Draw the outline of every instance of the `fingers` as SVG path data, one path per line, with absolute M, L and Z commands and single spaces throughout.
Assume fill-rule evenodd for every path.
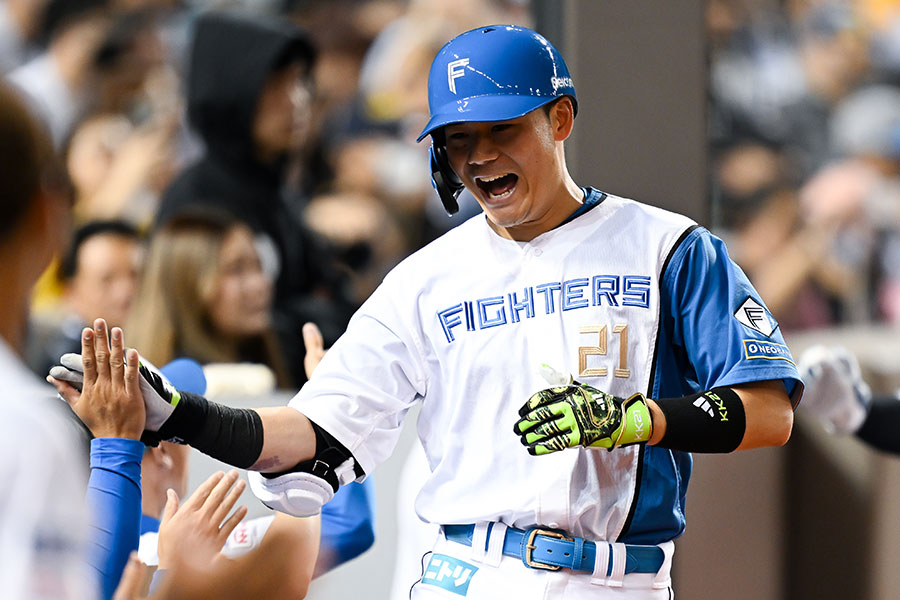
M 223 545 L 234 529 L 243 519 L 246 515 L 248 511 L 247 506 L 240 506 L 221 526 L 219 530 L 218 538 Z
M 107 324 L 105 320 L 99 318 L 94 321 L 94 333 L 93 337 L 94 359 L 98 377 L 110 377 L 110 366 L 109 361 L 110 357 L 110 353 Z
M 242 480 L 237 479 L 237 472 L 234 473 L 235 478 L 232 485 L 218 505 L 210 505 L 209 509 L 214 509 L 212 512 L 212 519 L 214 523 L 222 523 L 226 516 L 234 506 L 246 487 L 246 483 Z M 209 505 L 213 500 L 213 495 L 211 495 L 207 502 Z M 226 481 L 224 478 L 219 485 L 223 485 Z
M 60 364 L 68 370 L 82 374 L 84 370 L 81 354 L 72 353 L 65 353 L 60 358 Z
M 162 517 L 161 522 L 166 523 L 171 519 L 178 510 L 179 502 L 177 494 L 171 489 L 167 489 L 166 494 L 167 498 Z
M 142 394 L 140 388 L 139 361 L 139 355 L 137 351 L 133 349 L 128 349 L 125 354 L 125 364 L 124 373 L 125 387 L 127 395 L 131 397 L 142 398 Z
M 571 429 L 561 426 L 557 417 L 557 420 L 546 421 L 539 424 L 522 436 L 522 441 L 523 445 L 532 445 L 564 433 L 569 433 Z
M 305 349 L 304 368 L 307 378 L 309 378 L 322 359 L 325 353 L 324 346 L 324 340 L 320 330 L 314 323 L 309 322 L 304 325 L 302 330 Z
M 565 397 L 568 391 L 575 386 L 563 386 L 544 389 L 532 395 L 519 410 L 519 416 L 523 417 L 528 413 L 539 407 L 561 400 Z
M 193 494 L 184 502 L 184 507 L 191 508 L 201 507 L 204 503 L 217 483 L 226 475 L 223 472 L 219 471 L 214 473 L 195 490 Z
M 543 423 L 557 419 L 562 415 L 562 410 L 566 407 L 562 406 L 548 405 L 550 406 L 542 406 L 522 416 L 514 425 L 514 432 L 520 435 L 524 434 Z
M 59 396 L 63 398 L 69 405 L 74 407 L 80 398 L 81 394 L 78 390 L 69 383 L 55 378 L 51 376 L 47 376 L 46 380 L 54 386 Z
M 139 559 L 136 551 L 132 551 L 127 562 L 118 586 L 115 591 L 112 600 L 136 600 L 142 597 L 141 592 L 143 587 L 146 569 Z
M 109 368 L 113 383 L 117 384 L 123 380 L 125 367 L 125 353 L 123 335 L 121 328 L 115 326 L 110 332 L 110 343 Z
M 302 329 L 302 334 L 305 348 L 307 353 L 311 352 L 320 354 L 324 353 L 324 339 L 319 328 L 313 322 L 306 322 Z
M 206 514 L 211 515 L 215 514 L 217 510 L 223 503 L 230 490 L 231 490 L 238 478 L 238 472 L 232 468 L 223 478 L 221 478 L 206 498 L 202 505 L 202 509 Z M 219 519 L 216 523 L 220 523 L 222 519 Z M 243 485 L 240 490 L 243 491 Z M 223 513 L 222 518 L 225 518 Z M 234 503 L 232 500 L 232 507 Z
M 94 346 L 94 331 L 90 328 L 85 327 L 82 331 L 81 342 L 82 340 L 82 350 L 81 354 L 84 371 L 84 378 L 85 382 L 92 384 L 96 381 L 97 375 Z

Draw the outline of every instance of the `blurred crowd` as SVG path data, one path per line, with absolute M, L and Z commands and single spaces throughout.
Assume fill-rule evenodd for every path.
M 187 0 L 0 0 L 0 74 L 26 97 L 30 109 L 45 123 L 66 166 L 74 203 L 71 244 L 40 280 L 34 298 L 27 360 L 39 375 L 63 352 L 77 349 L 80 327 L 99 316 L 134 333 L 151 362 L 186 355 L 206 363 L 254 363 L 270 367 L 258 384 L 292 389 L 304 382 L 302 324 L 316 322 L 328 347 L 341 333 L 350 316 L 398 261 L 478 210 L 474 198 L 462 198 L 462 210 L 452 218 L 442 212 L 429 179 L 427 145 L 415 144 L 415 135 L 427 119 L 426 79 L 430 60 L 448 38 L 487 21 L 529 24 L 530 10 L 526 1 L 344 0 L 192 1 Z M 244 385 L 246 373 L 218 370 L 235 385 Z
M 851 324 L 900 323 L 900 3 L 895 0 L 709 0 L 706 6 L 709 58 L 709 93 L 710 187 L 715 225 L 783 328 L 793 330 Z

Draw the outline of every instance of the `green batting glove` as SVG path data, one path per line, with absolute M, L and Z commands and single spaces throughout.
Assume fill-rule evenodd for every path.
M 519 411 L 520 418 L 513 427 L 531 455 L 542 455 L 577 446 L 605 448 L 609 450 L 622 446 L 646 442 L 652 435 L 652 423 L 650 410 L 645 397 L 637 393 L 625 399 L 600 391 L 590 386 L 576 383 L 570 385 L 544 389 L 531 396 Z

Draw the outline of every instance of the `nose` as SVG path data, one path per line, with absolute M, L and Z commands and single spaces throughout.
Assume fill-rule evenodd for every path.
M 482 135 L 476 137 L 470 151 L 468 159 L 469 164 L 474 165 L 481 165 L 486 164 L 497 158 L 499 154 L 497 147 L 494 143 L 490 136 Z

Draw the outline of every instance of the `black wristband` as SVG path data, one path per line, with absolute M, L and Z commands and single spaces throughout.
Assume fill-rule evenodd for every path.
M 746 428 L 746 420 L 743 404 L 736 392 L 726 387 L 718 387 L 702 393 L 686 397 L 670 399 L 661 399 L 656 402 L 666 419 L 666 431 L 658 446 L 664 448 L 689 452 L 710 453 L 725 453 L 734 451 L 741 444 Z
M 161 439 L 173 439 L 187 444 L 216 459 L 239 468 L 250 468 L 259 458 L 263 445 L 263 429 L 260 416 L 256 411 L 248 409 L 238 409 L 211 402 L 201 396 L 181 391 L 181 398 L 178 405 L 159 432 Z

